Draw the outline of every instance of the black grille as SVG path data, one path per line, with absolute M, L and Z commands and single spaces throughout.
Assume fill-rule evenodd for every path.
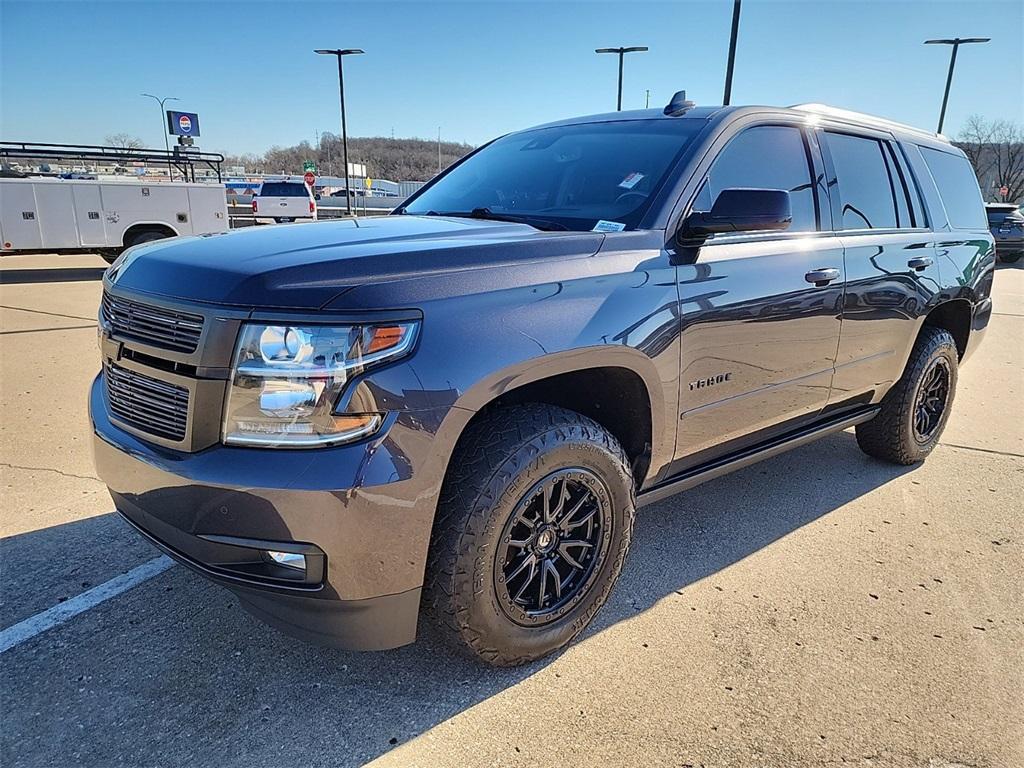
M 105 378 L 108 403 L 112 414 L 120 421 L 138 430 L 170 440 L 179 441 L 184 439 L 186 431 L 189 397 L 189 390 L 145 376 L 109 362 L 105 367 Z
M 102 301 L 103 316 L 110 327 L 112 334 L 137 340 L 153 346 L 175 351 L 190 353 L 196 351 L 203 326 L 203 316 L 143 304 L 104 293 Z

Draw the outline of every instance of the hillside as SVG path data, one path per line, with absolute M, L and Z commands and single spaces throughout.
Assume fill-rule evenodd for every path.
M 366 164 L 369 177 L 397 181 L 426 181 L 438 171 L 438 143 L 434 140 L 376 137 L 349 137 L 349 162 Z M 228 156 L 225 165 L 229 168 L 236 165 L 245 167 L 246 172 L 301 174 L 305 160 L 315 160 L 320 175 L 340 175 L 342 171 L 342 149 L 340 137 L 330 134 L 323 134 L 318 148 L 305 141 L 291 147 L 272 147 L 263 155 Z M 445 168 L 473 149 L 472 145 L 441 141 L 441 167 Z

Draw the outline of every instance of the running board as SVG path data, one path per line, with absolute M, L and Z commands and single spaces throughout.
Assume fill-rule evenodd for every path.
M 649 505 L 713 479 L 812 442 L 824 436 L 870 420 L 880 411 L 880 406 L 874 406 L 841 416 L 798 432 L 792 433 L 693 468 L 661 484 L 639 494 L 637 501 L 638 508 Z

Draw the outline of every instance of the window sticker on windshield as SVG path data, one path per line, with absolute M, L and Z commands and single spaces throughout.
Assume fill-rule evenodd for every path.
M 637 172 L 632 172 L 625 177 L 622 182 L 618 185 L 620 188 L 631 189 L 644 178 L 644 174 Z
M 599 232 L 619 232 L 624 230 L 626 225 L 623 223 L 603 220 L 599 220 L 594 227 L 592 231 Z

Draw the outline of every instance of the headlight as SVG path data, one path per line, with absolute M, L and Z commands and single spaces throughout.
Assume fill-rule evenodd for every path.
M 229 444 L 269 447 L 306 447 L 330 445 L 357 439 L 376 432 L 384 419 L 380 413 L 334 414 L 334 405 L 350 379 L 368 367 L 402 357 L 412 349 L 418 328 L 416 321 L 375 325 L 339 325 L 335 326 L 243 324 L 236 350 L 225 409 L 223 440 Z

